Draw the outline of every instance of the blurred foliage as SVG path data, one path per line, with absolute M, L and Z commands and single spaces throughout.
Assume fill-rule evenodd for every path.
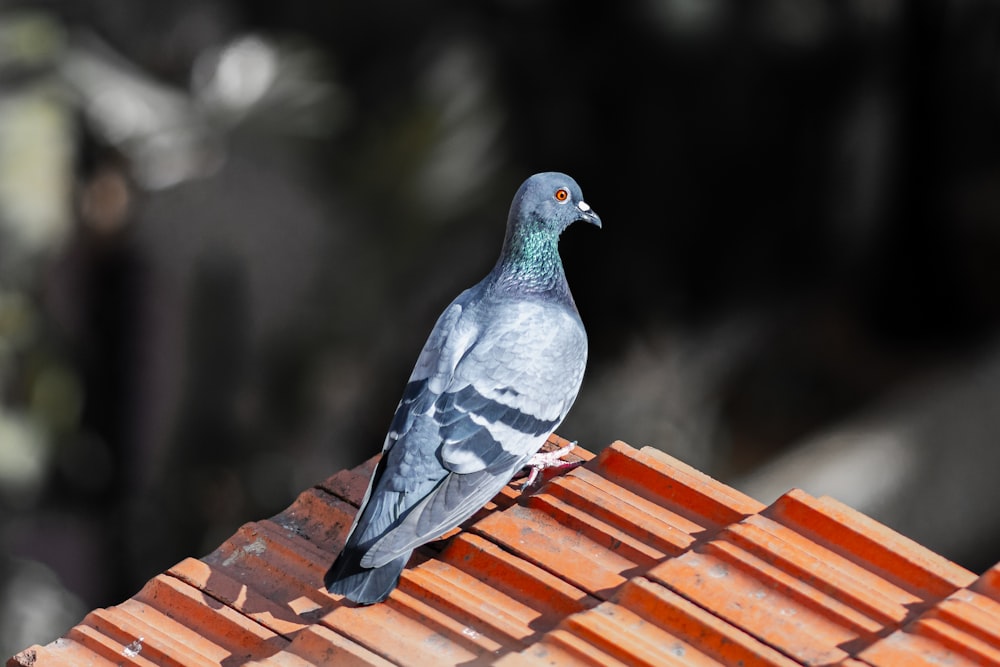
M 19 608 L 38 610 L 29 630 L 8 608 L 0 609 L 0 649 L 8 653 L 62 632 L 68 618 L 53 611 L 113 605 L 180 558 L 207 552 L 246 521 L 276 513 L 304 487 L 377 451 L 409 367 L 441 307 L 490 268 L 498 251 L 511 194 L 529 173 L 556 168 L 574 175 L 606 223 L 602 232 L 571 229 L 561 243 L 570 281 L 591 337 L 591 363 L 577 407 L 559 431 L 595 450 L 615 439 L 657 445 L 720 477 L 748 471 L 795 442 L 870 407 L 893 390 L 994 344 L 1000 319 L 1000 40 L 1000 8 L 990 2 L 652 0 L 591 6 L 565 2 L 306 3 L 217 0 L 153 4 L 90 0 L 8 3 L 0 19 L 0 524 L 5 546 L 0 571 L 5 590 L 18 584 Z M 932 546 L 973 565 L 988 562 L 995 552 L 950 552 L 944 542 Z

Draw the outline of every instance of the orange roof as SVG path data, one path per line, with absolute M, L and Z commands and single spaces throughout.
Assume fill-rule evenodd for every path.
M 1000 664 L 1000 564 L 980 577 L 832 499 L 793 490 L 768 507 L 657 450 L 615 443 L 596 456 L 577 448 L 587 464 L 552 480 L 528 497 L 509 487 L 451 538 L 419 549 L 387 602 L 357 608 L 325 593 L 321 576 L 341 546 L 375 459 L 302 493 L 288 509 L 270 519 L 248 524 L 201 561 L 189 558 L 149 581 L 137 595 L 117 606 L 91 612 L 62 639 L 20 652 L 7 665 L 253 665 L 267 666 L 412 664 L 581 665 L 975 665 Z

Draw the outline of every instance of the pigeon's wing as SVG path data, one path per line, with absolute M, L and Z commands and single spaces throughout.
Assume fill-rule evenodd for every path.
M 413 430 L 415 417 L 433 403 L 436 397 L 430 389 L 447 381 L 475 333 L 467 322 L 460 323 L 467 302 L 474 297 L 476 288 L 470 288 L 458 296 L 439 317 L 421 351 L 394 416 L 383 446 L 383 456 L 372 475 L 349 534 L 348 539 L 355 533 L 369 503 L 373 492 L 380 482 L 388 467 L 390 452 L 398 441 Z M 380 524 L 389 519 L 384 525 L 369 525 L 362 528 L 368 535 L 381 533 L 406 507 L 397 503 L 390 513 L 380 513 L 374 508 L 367 513 L 367 517 L 383 516 L 383 521 L 368 521 Z M 408 443 L 411 449 L 429 450 L 420 460 L 433 467 L 432 452 L 438 443 L 429 441 L 425 430 L 421 437 L 411 437 Z M 415 490 L 412 484 L 405 484 L 409 469 L 390 471 L 391 486 L 398 490 Z M 441 469 L 436 478 L 444 476 L 446 471 Z M 422 471 L 424 477 L 430 471 Z
M 509 457 L 488 468 L 476 472 L 464 474 L 450 473 L 408 513 L 401 523 L 388 532 L 369 549 L 361 561 L 363 567 L 377 568 L 413 550 L 418 546 L 436 538 L 458 525 L 471 516 L 497 494 L 509 481 L 513 474 L 523 466 L 524 459 Z
M 494 318 L 495 324 L 483 333 L 457 366 L 449 390 L 438 400 L 443 442 L 441 456 L 446 468 L 457 473 L 466 473 L 489 467 L 505 452 L 520 458 L 529 457 L 537 451 L 536 440 L 540 437 L 543 442 L 562 421 L 575 399 L 581 383 L 587 357 L 587 338 L 575 308 L 544 303 L 522 302 L 505 304 Z
M 411 419 L 433 421 L 440 446 L 435 457 L 446 473 L 401 521 L 370 547 L 361 564 L 366 567 L 377 567 L 460 524 L 496 494 L 540 447 L 562 420 L 577 395 L 587 355 L 586 335 L 575 311 L 545 303 L 508 303 L 491 314 L 467 348 L 462 352 L 448 382 L 439 394 L 429 390 L 430 382 L 420 391 L 436 397 L 433 403 L 411 413 Z

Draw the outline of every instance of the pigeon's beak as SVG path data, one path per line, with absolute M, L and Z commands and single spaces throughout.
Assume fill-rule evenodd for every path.
M 580 220 L 582 220 L 594 225 L 599 228 L 602 228 L 602 223 L 600 218 L 597 214 L 586 202 L 581 200 L 577 205 L 577 207 L 581 214 Z

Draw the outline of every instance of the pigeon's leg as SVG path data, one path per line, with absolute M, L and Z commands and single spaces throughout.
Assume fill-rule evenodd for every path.
M 524 466 L 530 468 L 530 473 L 523 487 L 525 489 L 530 488 L 535 481 L 542 470 L 549 468 L 559 468 L 578 465 L 578 462 L 570 462 L 561 460 L 562 456 L 572 451 L 575 447 L 577 443 L 575 441 L 557 450 L 546 452 L 537 452 Z

